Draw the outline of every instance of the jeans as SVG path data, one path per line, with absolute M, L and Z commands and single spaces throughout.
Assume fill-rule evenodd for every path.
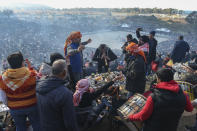
M 26 118 L 28 117 L 33 128 L 33 131 L 39 131 L 40 129 L 40 124 L 38 111 L 37 106 L 32 106 L 34 107 L 31 107 L 23 109 L 10 110 L 11 115 L 13 118 L 15 122 L 16 127 L 16 131 L 27 131 L 27 125 Z

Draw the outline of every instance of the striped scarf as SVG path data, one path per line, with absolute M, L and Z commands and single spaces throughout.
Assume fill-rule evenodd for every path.
M 137 54 L 143 57 L 145 62 L 147 61 L 146 58 L 146 57 L 143 50 L 142 49 L 138 47 L 138 45 L 133 42 L 131 42 L 126 48 L 126 50 L 130 52 L 130 53 Z

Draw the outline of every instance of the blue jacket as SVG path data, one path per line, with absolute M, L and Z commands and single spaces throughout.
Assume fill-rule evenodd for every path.
M 185 58 L 186 52 L 189 52 L 190 48 L 188 44 L 188 43 L 183 40 L 179 40 L 178 42 L 177 40 L 174 46 L 173 50 L 171 54 L 171 58 L 175 64 L 177 61 L 179 63 L 180 62 Z
M 83 67 L 82 62 L 82 57 L 80 52 L 75 54 L 71 56 L 70 57 L 70 62 L 72 70 L 72 72 L 82 73 L 82 65 Z M 72 47 L 72 49 L 78 49 L 79 45 L 80 44 L 71 43 L 71 45 L 68 45 Z
M 64 81 L 58 78 L 52 76 L 48 76 L 48 77 L 42 79 L 38 81 L 36 89 L 37 95 L 39 112 L 40 116 L 41 126 L 41 131 L 78 131 L 76 118 L 74 110 L 72 94 L 64 85 Z

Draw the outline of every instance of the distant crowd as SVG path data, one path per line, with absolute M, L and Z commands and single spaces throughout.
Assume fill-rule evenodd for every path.
M 39 69 L 35 69 L 30 61 L 24 58 L 21 52 L 12 53 L 7 58 L 8 66 L 4 65 L 4 69 L 0 77 L 0 91 L 1 101 L 9 107 L 11 116 L 14 120 L 17 131 L 27 131 L 27 117 L 34 131 L 80 131 L 87 130 L 94 120 L 84 114 L 94 113 L 97 118 L 103 108 L 107 106 L 106 99 L 102 99 L 100 103 L 93 106 L 93 102 L 101 96 L 106 91 L 111 92 L 110 87 L 124 76 L 126 77 L 126 81 L 125 90 L 127 90 L 127 100 L 137 93 L 146 96 L 147 100 L 143 109 L 136 114 L 133 114 L 126 118 L 129 121 L 140 121 L 144 122 L 143 131 L 177 131 L 179 121 L 184 111 L 192 112 L 197 103 L 191 101 L 189 96 L 174 79 L 174 73 L 173 64 L 189 62 L 188 66 L 190 73 L 196 75 L 197 65 L 197 56 L 196 52 L 189 53 L 190 49 L 189 44 L 185 41 L 183 36 L 180 36 L 176 42 L 172 51 L 169 55 L 163 58 L 157 52 L 157 47 L 158 43 L 155 38 L 156 32 L 152 30 L 149 35 L 141 35 L 142 28 L 137 28 L 136 33 L 137 39 L 130 34 L 127 35 L 127 42 L 123 43 L 121 50 L 123 59 L 117 63 L 116 70 L 124 74 L 116 77 L 101 88 L 97 90 L 92 89 L 89 80 L 84 77 L 92 74 L 109 72 L 113 62 L 118 58 L 112 50 L 102 42 L 93 54 L 92 60 L 98 64 L 95 67 L 92 62 L 84 62 L 83 52 L 87 44 L 91 44 L 92 38 L 82 43 L 81 40 L 82 36 L 81 32 L 71 32 L 65 41 L 64 52 L 64 56 L 59 53 L 52 53 L 50 56 L 50 62 L 43 61 Z M 150 75 L 156 75 L 156 79 L 152 83 L 150 89 L 146 90 L 146 84 Z M 195 126 L 191 129 L 196 130 Z

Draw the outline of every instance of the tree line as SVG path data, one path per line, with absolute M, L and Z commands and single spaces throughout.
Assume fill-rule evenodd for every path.
M 171 14 L 169 15 L 176 14 L 184 14 L 184 12 L 185 11 L 171 8 L 164 9 L 158 8 L 74 8 L 72 9 L 62 9 L 66 11 L 67 11 L 71 10 L 69 11 L 95 11 L 104 12 L 109 11 L 113 12 L 128 13 L 143 14 L 148 14 L 152 13 L 161 14 Z
M 0 16 L 4 16 L 10 18 L 10 15 L 11 17 L 14 13 L 14 11 L 9 9 L 4 9 L 6 10 L 0 11 Z

